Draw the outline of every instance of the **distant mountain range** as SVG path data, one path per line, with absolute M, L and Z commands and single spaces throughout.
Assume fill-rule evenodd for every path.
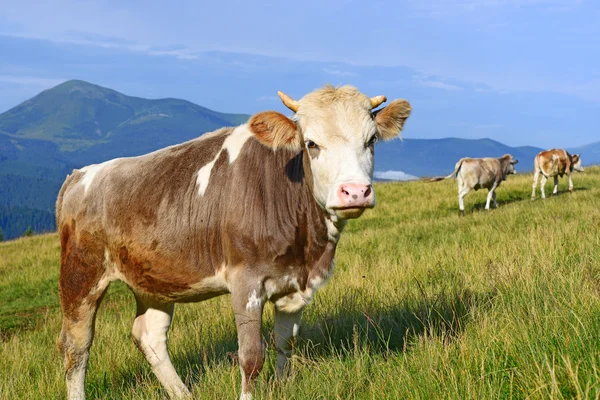
M 0 225 L 6 238 L 19 237 L 29 226 L 35 231 L 54 230 L 54 201 L 64 178 L 72 169 L 118 157 L 139 155 L 167 146 L 186 141 L 224 126 L 236 126 L 246 121 L 250 115 L 220 113 L 180 99 L 167 99 L 151 100 L 127 96 L 116 91 L 79 80 L 71 80 L 45 91 L 0 115 Z M 489 139 L 472 140 L 448 138 L 431 140 L 415 139 L 397 140 L 380 144 L 376 147 L 376 179 L 409 179 L 416 176 L 444 175 L 451 173 L 455 163 L 461 157 L 499 156 L 510 153 L 521 161 L 519 171 L 531 171 L 533 158 L 541 149 L 533 147 L 510 147 Z M 600 141 L 572 150 L 583 153 L 584 164 L 600 163 Z

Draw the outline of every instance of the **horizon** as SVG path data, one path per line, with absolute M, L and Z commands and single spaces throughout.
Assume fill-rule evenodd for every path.
M 309 0 L 301 10 L 277 3 L 263 7 L 232 1 L 201 5 L 184 0 L 169 8 L 155 1 L 144 5 L 117 3 L 76 3 L 72 0 L 62 0 L 44 4 L 25 2 L 7 4 L 0 12 L 0 69 L 0 114 L 41 92 L 70 79 L 84 80 L 131 96 L 149 99 L 168 98 L 182 99 L 219 112 L 252 114 L 265 109 L 285 111 L 276 94 L 280 89 L 296 99 L 324 84 L 351 84 L 367 94 L 409 99 L 414 109 L 403 136 L 408 139 L 428 139 L 454 137 L 464 139 L 488 138 L 510 146 L 561 147 L 572 148 L 598 141 L 595 118 L 600 112 L 600 45 L 596 39 L 600 28 L 595 22 L 600 15 L 600 5 L 586 0 L 432 0 L 420 3 L 379 1 L 368 5 L 350 0 L 337 0 L 324 4 Z M 306 20 L 320 29 L 307 29 Z

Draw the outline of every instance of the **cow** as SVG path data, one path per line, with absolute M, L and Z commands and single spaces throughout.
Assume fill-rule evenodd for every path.
M 328 85 L 295 100 L 279 91 L 282 102 L 294 113 L 292 119 L 272 110 L 255 114 L 246 123 L 234 128 L 223 128 L 190 141 L 137 157 L 116 159 L 73 171 L 66 179 L 57 197 L 56 214 L 61 247 L 59 289 L 63 320 L 58 345 L 63 355 L 68 399 L 83 399 L 89 352 L 93 340 L 96 311 L 109 284 L 117 279 L 126 283 L 136 296 L 137 308 L 131 336 L 171 398 L 185 398 L 191 394 L 174 369 L 167 350 L 167 335 L 176 303 L 201 301 L 230 292 L 238 336 L 238 356 L 241 373 L 241 399 L 250 399 L 255 379 L 264 364 L 264 350 L 260 327 L 265 303 L 274 303 L 275 319 L 276 377 L 285 376 L 303 309 L 332 274 L 336 246 L 347 221 L 358 217 L 376 204 L 372 182 L 375 142 L 398 137 L 412 109 L 406 100 L 393 100 L 387 107 L 376 109 L 386 100 L 385 96 L 368 97 L 351 86 L 335 87 Z
M 542 175 L 540 186 L 542 200 L 545 199 L 545 185 L 549 177 L 554 177 L 554 184 L 553 195 L 557 195 L 558 191 L 558 178 L 566 174 L 569 182 L 569 192 L 573 192 L 573 185 L 571 175 L 573 171 L 582 172 L 584 171 L 580 154 L 576 154 L 572 155 L 564 149 L 550 149 L 552 150 L 543 151 L 537 154 L 534 160 L 534 172 L 532 193 L 531 200 L 535 200 L 536 187 L 538 182 L 539 175 Z
M 449 175 L 445 177 L 437 177 L 429 179 L 430 182 L 435 182 L 454 177 L 457 177 L 458 186 L 459 215 L 464 216 L 464 198 L 472 189 L 476 191 L 481 188 L 486 188 L 489 190 L 485 207 L 489 212 L 490 206 L 490 202 L 493 198 L 494 204 L 494 208 L 498 206 L 496 199 L 496 190 L 502 181 L 506 180 L 508 175 L 517 173 L 514 165 L 518 163 L 518 160 L 513 158 L 510 154 L 506 154 L 499 158 L 462 158 L 456 163 L 454 171 Z

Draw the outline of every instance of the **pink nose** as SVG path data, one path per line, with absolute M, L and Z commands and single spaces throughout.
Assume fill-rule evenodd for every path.
M 341 203 L 342 207 L 347 208 L 356 207 L 361 208 L 368 207 L 372 207 L 373 203 L 373 191 L 371 185 L 347 183 L 349 184 L 342 184 L 339 188 L 337 193 Z

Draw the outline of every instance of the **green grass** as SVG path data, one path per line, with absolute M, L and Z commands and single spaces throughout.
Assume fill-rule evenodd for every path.
M 560 196 L 530 202 L 532 175 L 513 176 L 498 189 L 499 209 L 484 212 L 485 192 L 470 193 L 466 198 L 467 216 L 459 219 L 455 181 L 377 184 L 378 207 L 347 226 L 339 245 L 335 275 L 305 311 L 291 379 L 278 383 L 272 379 L 276 353 L 269 347 L 266 366 L 258 381 L 257 399 L 392 399 L 599 398 L 600 390 L 600 168 L 596 167 L 574 177 L 575 193 L 566 193 L 566 182 L 561 179 Z M 60 328 L 57 288 L 59 249 L 56 234 L 0 243 L 0 399 L 51 399 L 65 397 L 61 360 L 55 344 Z M 228 295 L 202 303 L 177 306 L 170 336 L 170 350 L 175 366 L 197 399 L 234 398 L 239 395 L 239 370 L 228 355 L 237 348 L 233 316 Z M 166 395 L 129 337 L 136 306 L 133 297 L 123 285 L 113 285 L 99 312 L 86 389 L 89 398 L 114 399 L 161 399 Z M 272 309 L 267 309 L 265 336 L 269 337 L 272 326 Z

